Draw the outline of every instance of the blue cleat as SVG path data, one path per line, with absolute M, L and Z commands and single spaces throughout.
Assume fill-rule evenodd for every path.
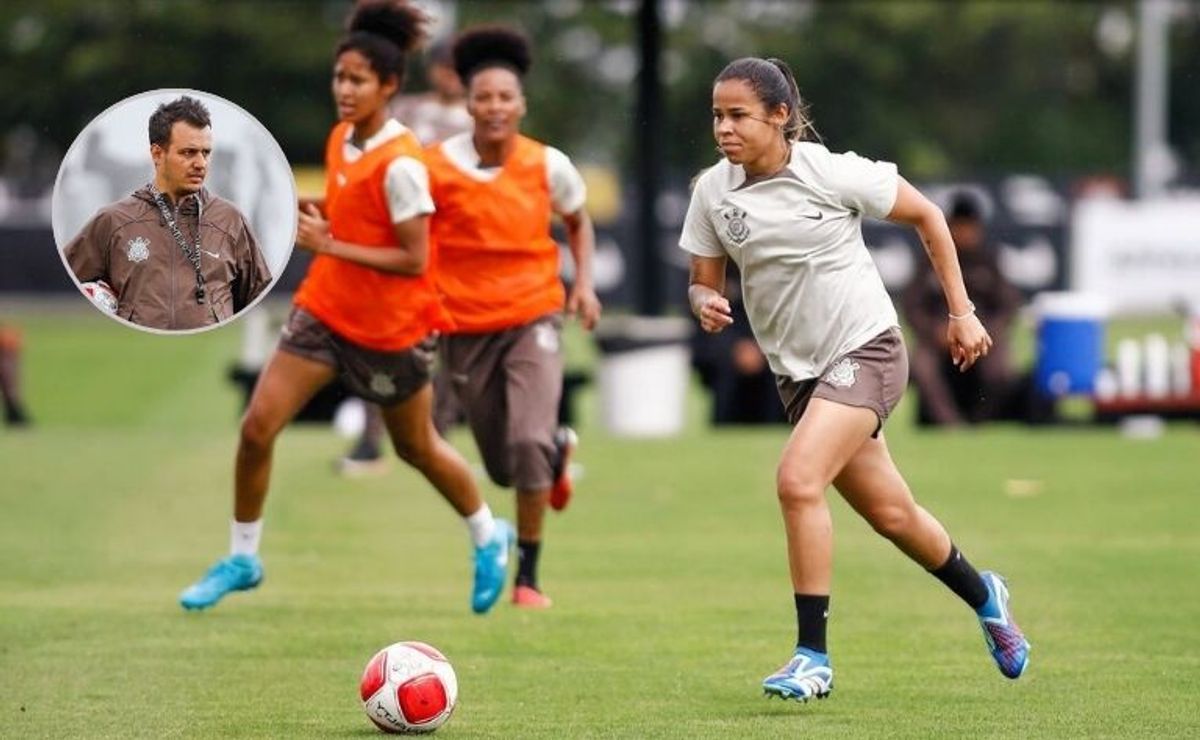
M 213 606 L 229 592 L 253 589 L 261 583 L 263 576 L 261 560 L 255 555 L 230 555 L 214 564 L 199 581 L 190 586 L 181 593 L 179 601 L 182 607 L 189 610 L 199 610 Z
M 495 530 L 490 541 L 485 545 L 474 549 L 474 581 L 472 595 L 472 610 L 478 614 L 486 613 L 499 599 L 507 577 L 507 567 L 509 559 L 509 551 L 515 541 L 515 533 L 511 524 L 503 519 L 495 519 Z
M 805 702 L 812 698 L 822 699 L 829 695 L 833 687 L 833 677 L 832 670 L 827 654 L 818 652 L 802 647 L 797 647 L 791 660 L 777 671 L 765 678 L 762 684 L 765 695 Z
M 1028 656 L 1031 646 L 1013 618 L 1009 609 L 1009 595 L 1004 578 L 993 572 L 985 571 L 980 574 L 988 588 L 989 594 L 988 601 L 976 612 L 992 657 L 1003 675 L 1011 679 L 1019 678 L 1028 666 Z

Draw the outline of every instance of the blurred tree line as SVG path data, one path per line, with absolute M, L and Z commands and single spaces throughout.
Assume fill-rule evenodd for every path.
M 715 158 L 710 130 L 711 80 L 727 62 L 742 55 L 777 56 L 791 63 L 818 127 L 829 146 L 894 160 L 914 179 L 945 178 L 970 173 L 1033 171 L 1048 173 L 1129 172 L 1132 125 L 1131 99 L 1136 40 L 1136 8 L 1133 2 L 1063 2 L 892 0 L 710 0 L 660 0 L 664 23 L 665 153 L 670 170 L 687 174 Z M 329 89 L 331 52 L 351 3 L 345 0 L 207 0 L 8 0 L 0 6 L 0 124 L 5 171 L 44 188 L 64 150 L 90 119 L 126 95 L 161 87 L 192 87 L 220 95 L 244 107 L 270 128 L 293 163 L 318 163 L 333 114 Z M 584 161 L 629 165 L 635 80 L 637 0 L 516 2 L 493 0 L 430 1 L 427 5 L 458 23 L 507 22 L 521 26 L 535 41 L 535 65 L 527 84 L 530 111 L 526 129 Z M 1169 138 L 1186 168 L 1200 160 L 1200 3 L 1180 3 L 1171 26 Z M 408 89 L 423 88 L 420 64 L 413 67 Z

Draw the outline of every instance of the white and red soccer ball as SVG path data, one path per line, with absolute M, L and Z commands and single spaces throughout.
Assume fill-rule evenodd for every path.
M 379 729 L 388 733 L 416 734 L 432 732 L 448 720 L 455 709 L 458 689 L 455 672 L 443 653 L 423 642 L 407 641 L 389 645 L 374 655 L 367 665 L 360 682 L 360 694 L 366 714 Z
M 80 288 L 96 307 L 106 314 L 115 315 L 118 309 L 118 300 L 114 291 L 106 282 L 98 280 L 81 283 Z

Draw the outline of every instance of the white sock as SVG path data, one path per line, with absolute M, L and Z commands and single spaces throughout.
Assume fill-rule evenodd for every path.
M 490 509 L 484 502 L 478 511 L 464 518 L 469 530 L 471 539 L 476 547 L 482 547 L 492 540 L 495 529 L 495 520 Z
M 234 520 L 231 525 L 231 554 L 238 555 L 257 555 L 261 537 L 263 523 L 261 519 L 251 522 L 239 522 Z

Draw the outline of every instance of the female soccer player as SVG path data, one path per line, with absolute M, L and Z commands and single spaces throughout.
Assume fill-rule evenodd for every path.
M 320 388 L 338 376 L 353 392 L 382 406 L 384 420 L 397 454 L 421 472 L 465 520 L 475 547 L 475 577 L 471 607 L 480 614 L 489 610 L 502 592 L 513 531 L 507 522 L 495 519 L 481 497 L 466 462 L 436 433 L 431 418 L 430 333 L 450 326 L 426 266 L 432 261 L 427 247 L 428 215 L 433 209 L 418 140 L 385 112 L 390 97 L 402 84 L 407 54 L 422 38 L 426 21 L 423 12 L 396 0 L 374 0 L 360 3 L 350 19 L 348 35 L 336 47 L 332 90 L 340 120 L 329 136 L 326 152 L 327 182 L 323 214 L 311 203 L 300 213 L 297 245 L 315 254 L 308 273 L 297 294 L 279 346 L 259 380 L 242 424 L 237 460 L 231 555 L 219 561 L 201 580 L 181 593 L 181 604 L 190 610 L 211 606 L 228 592 L 253 588 L 262 580 L 262 567 L 257 554 L 275 437 Z
M 551 602 L 538 588 L 537 567 L 546 504 L 563 509 L 571 493 L 566 463 L 574 440 L 568 430 L 555 430 L 562 385 L 563 360 L 559 348 L 562 309 L 578 314 L 584 326 L 591 330 L 602 311 L 590 281 L 594 233 L 584 206 L 585 188 L 581 177 L 564 153 L 519 134 L 519 124 L 527 111 L 521 83 L 531 64 L 529 44 L 521 34 L 502 27 L 482 27 L 461 33 L 453 48 L 455 68 L 467 87 L 467 107 L 474 120 L 473 132 L 455 136 L 426 151 L 432 192 L 437 208 L 430 230 L 438 251 L 437 286 L 457 326 L 443 341 L 443 357 L 492 481 L 517 490 L 518 569 L 512 602 L 521 607 L 546 608 Z M 549 234 L 553 213 L 563 216 L 576 273 L 569 298 L 560 283 L 558 247 Z
M 1018 678 L 1026 668 L 1029 645 L 1010 615 L 1005 581 L 992 572 L 978 573 L 959 552 L 940 523 L 916 502 L 891 458 L 881 429 L 907 384 L 907 360 L 894 308 L 862 240 L 861 221 L 864 215 L 914 225 L 940 279 L 949 307 L 948 346 L 955 362 L 964 370 L 988 353 L 991 341 L 966 293 L 947 225 L 940 210 L 900 176 L 894 164 L 868 160 L 852 153 L 836 154 L 805 136 L 812 130 L 790 69 L 781 60 L 746 58 L 731 62 L 714 80 L 712 130 L 724 159 L 697 178 L 680 243 L 691 254 L 690 305 L 705 332 L 719 332 L 733 321 L 723 291 L 726 259 L 732 258 L 740 269 L 748 319 L 776 375 L 781 397 L 794 428 L 777 469 L 777 492 L 784 521 L 799 635 L 792 659 L 762 682 L 766 694 L 804 701 L 829 695 L 833 676 L 825 642 L 832 569 L 832 523 L 824 492 L 831 482 L 851 506 L 878 531 L 962 598 L 977 614 L 995 662 L 1006 677 Z

